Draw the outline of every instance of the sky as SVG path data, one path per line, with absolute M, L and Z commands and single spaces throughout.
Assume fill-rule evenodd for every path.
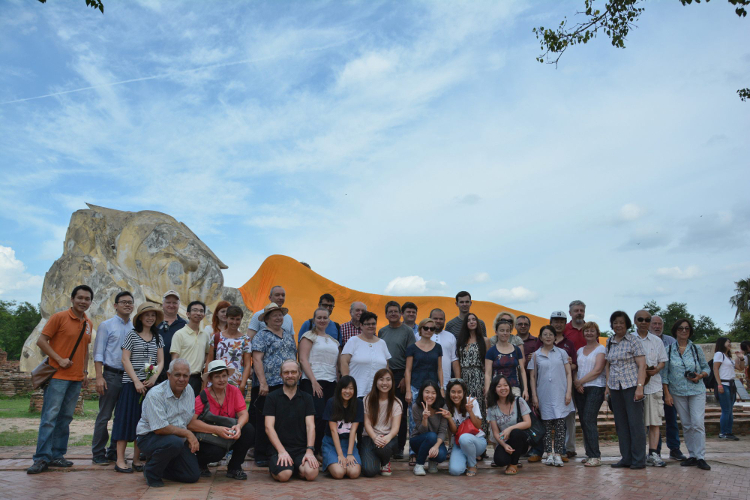
M 267 256 L 281 253 L 309 263 L 314 271 L 346 287 L 372 293 L 451 296 L 468 289 L 475 300 L 489 300 L 544 317 L 578 299 L 587 303 L 587 317 L 605 326 L 614 309 L 634 312 L 649 300 L 686 302 L 691 313 L 711 316 L 724 329 L 735 315 L 728 302 L 737 280 L 750 277 L 750 102 L 742 103 L 735 91 L 750 84 L 750 19 L 739 19 L 725 0 L 683 7 L 678 0 L 650 1 L 623 49 L 613 48 L 604 36 L 565 52 L 557 67 L 535 61 L 541 50 L 531 28 L 557 25 L 566 15 L 573 22 L 584 1 L 348 2 L 105 1 L 104 15 L 79 1 L 0 0 L 0 300 L 39 301 L 45 272 L 60 255 L 71 214 L 90 203 L 120 210 L 158 210 L 186 223 L 227 265 L 224 285 L 237 287 L 249 280 Z

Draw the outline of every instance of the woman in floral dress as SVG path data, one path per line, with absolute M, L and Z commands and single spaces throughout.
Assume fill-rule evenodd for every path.
M 479 401 L 482 417 L 482 429 L 488 436 L 489 428 L 486 419 L 486 398 L 484 392 L 485 380 L 485 359 L 488 343 L 478 327 L 479 323 L 477 316 L 470 312 L 465 319 L 458 337 L 456 350 L 459 362 L 459 372 L 455 375 L 464 381 L 468 387 L 469 395 Z

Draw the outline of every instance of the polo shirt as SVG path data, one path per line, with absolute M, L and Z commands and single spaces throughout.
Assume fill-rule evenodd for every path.
M 122 345 L 128 333 L 134 328 L 130 318 L 127 322 L 123 321 L 121 317 L 116 315 L 100 324 L 97 330 L 94 342 L 94 362 L 101 362 L 106 366 L 116 369 L 123 370 L 122 355 Z
M 210 336 L 204 331 L 193 331 L 188 324 L 174 334 L 170 350 L 170 354 L 175 353 L 181 358 L 187 360 L 190 365 L 191 371 L 191 375 L 198 374 L 202 372 L 206 357 L 209 348 Z
M 576 351 L 581 348 L 586 346 L 587 343 L 583 335 L 582 329 L 577 329 L 573 326 L 571 321 L 566 324 L 564 329 L 563 334 L 573 345 Z
M 412 328 L 402 323 L 398 328 L 392 328 L 389 324 L 379 330 L 378 337 L 385 341 L 388 350 L 391 356 L 389 360 L 389 366 L 391 370 L 405 370 L 406 366 L 406 348 L 416 342 L 414 337 Z
M 283 388 L 279 388 L 268 395 L 265 400 L 263 413 L 266 417 L 270 416 L 275 418 L 274 428 L 283 447 L 290 453 L 304 451 L 307 446 L 306 416 L 315 416 L 313 397 L 298 388 L 291 399 L 285 394 Z
M 49 338 L 49 344 L 56 353 L 64 359 L 69 357 L 85 324 L 85 331 L 73 357 L 71 366 L 63 370 L 55 359 L 49 358 L 49 365 L 58 369 L 52 378 L 61 380 L 74 381 L 82 381 L 84 377 L 84 363 L 93 328 L 92 322 L 85 313 L 83 319 L 79 319 L 71 309 L 53 314 L 44 326 L 41 333 Z

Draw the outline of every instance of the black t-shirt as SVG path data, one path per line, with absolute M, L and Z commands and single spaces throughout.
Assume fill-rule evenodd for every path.
M 306 416 L 315 416 L 313 397 L 298 388 L 291 400 L 284 392 L 282 387 L 268 394 L 264 406 L 264 416 L 275 416 L 275 424 L 274 428 L 282 445 L 289 451 L 296 450 L 304 450 L 307 446 L 307 434 L 305 420 Z
M 346 422 L 343 420 L 338 421 L 338 431 L 339 439 L 349 439 L 350 431 L 352 423 L 357 422 L 362 424 L 364 420 L 364 409 L 362 400 L 355 397 L 351 399 L 349 404 L 354 404 L 355 401 L 357 405 L 356 417 L 353 422 Z M 331 421 L 333 410 L 333 398 L 330 398 L 327 402 L 324 412 L 323 411 L 322 419 L 327 422 Z M 325 425 L 324 435 L 331 437 L 330 425 Z

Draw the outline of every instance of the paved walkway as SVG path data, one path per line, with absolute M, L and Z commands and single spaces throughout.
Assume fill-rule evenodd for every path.
M 197 484 L 185 485 L 167 482 L 165 488 L 149 489 L 140 474 L 116 474 L 108 467 L 94 466 L 90 461 L 90 449 L 82 447 L 71 448 L 67 457 L 76 464 L 73 468 L 29 476 L 24 471 L 31 463 L 32 447 L 0 448 L 0 498 L 67 499 L 116 498 L 171 499 L 187 500 L 198 499 L 254 498 L 294 499 L 325 498 L 377 499 L 420 498 L 479 499 L 522 497 L 534 499 L 587 498 L 595 499 L 634 498 L 661 499 L 750 499 L 750 437 L 738 442 L 724 442 L 710 437 L 707 443 L 707 459 L 712 468 L 708 473 L 693 467 L 681 467 L 678 462 L 670 461 L 666 469 L 650 468 L 639 471 L 612 469 L 607 466 L 591 469 L 573 461 L 560 468 L 522 462 L 523 466 L 516 477 L 509 477 L 485 463 L 474 478 L 448 476 L 445 463 L 438 474 L 419 478 L 413 475 L 406 462 L 394 463 L 394 476 L 335 481 L 323 474 L 310 484 L 297 479 L 285 484 L 277 484 L 270 478 L 266 469 L 257 469 L 252 461 L 246 462 L 249 481 L 237 481 L 224 477 L 224 466 L 212 478 L 201 479 Z M 611 444 L 601 448 L 607 465 L 617 460 L 617 445 Z

